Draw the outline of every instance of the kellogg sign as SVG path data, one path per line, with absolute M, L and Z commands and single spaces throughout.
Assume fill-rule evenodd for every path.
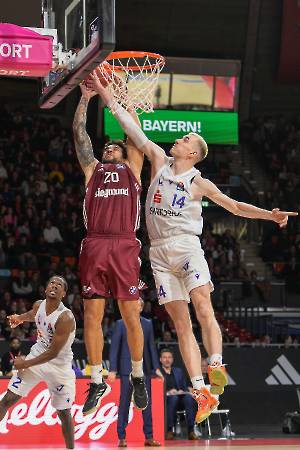
M 51 441 L 57 444 L 63 443 L 58 417 L 51 405 L 49 392 L 44 384 L 40 383 L 30 393 L 27 398 L 22 398 L 17 404 L 10 409 L 0 424 L 0 439 L 1 445 L 38 445 L 44 443 L 47 437 L 51 435 Z M 75 428 L 75 441 L 82 443 L 93 442 L 112 443 L 117 441 L 116 425 L 118 414 L 118 408 L 120 389 L 119 379 L 114 382 L 112 391 L 103 401 L 100 408 L 93 415 L 82 416 L 82 409 L 87 383 L 87 379 L 76 379 L 76 398 L 71 410 Z M 159 379 L 152 379 L 152 388 L 153 433 L 156 439 L 164 441 L 164 395 L 163 382 Z M 127 429 L 127 440 L 131 442 L 144 441 L 142 414 L 131 404 L 129 412 L 129 423 Z M 9 381 L 2 378 L 0 382 L 0 397 L 4 396 Z

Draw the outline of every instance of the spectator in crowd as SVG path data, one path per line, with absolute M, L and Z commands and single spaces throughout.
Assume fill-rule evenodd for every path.
M 132 394 L 132 386 L 129 380 L 129 375 L 131 372 L 131 358 L 127 341 L 127 333 L 123 320 L 117 320 L 115 328 L 112 337 L 110 349 L 110 371 L 108 377 L 108 381 L 113 382 L 118 372 L 121 383 L 117 429 L 119 441 L 118 447 L 126 447 L 126 428 L 128 424 L 128 417 Z M 143 429 L 145 437 L 145 446 L 160 446 L 160 443 L 153 438 L 152 415 L 151 388 L 151 375 L 154 371 L 158 376 L 163 377 L 159 368 L 159 363 L 153 335 L 153 328 L 151 320 L 141 317 L 141 322 L 144 335 L 144 341 L 143 366 L 147 391 L 149 400 L 147 408 L 142 411 L 144 425 Z M 142 311 L 144 302 L 140 298 L 140 311 Z
M 163 342 L 168 343 L 175 342 L 175 340 L 172 336 L 172 335 L 171 331 L 167 330 L 166 329 L 163 333 L 162 340 Z
M 11 331 L 7 321 L 7 316 L 6 311 L 5 309 L 1 309 L 0 312 L 0 338 L 3 338 L 8 339 L 10 332 Z
M 10 377 L 13 375 L 13 371 L 14 359 L 22 355 L 21 348 L 21 340 L 17 337 L 13 337 L 10 341 L 9 347 L 9 351 L 3 354 L 1 361 L 1 370 L 4 376 L 6 376 Z
M 32 292 L 32 287 L 29 280 L 26 276 L 25 270 L 21 270 L 18 275 L 14 280 L 12 284 L 12 290 L 14 295 L 23 297 L 28 298 Z
M 185 410 L 188 429 L 188 439 L 193 440 L 198 439 L 198 437 L 194 432 L 195 417 L 197 410 L 197 404 L 190 393 L 186 381 L 183 371 L 181 368 L 173 366 L 174 359 L 172 351 L 166 348 L 160 351 L 160 361 L 163 375 L 165 379 L 165 384 L 167 399 L 167 439 L 170 440 L 174 439 L 174 429 L 176 421 L 176 414 L 178 410 Z
M 46 242 L 51 245 L 54 244 L 63 242 L 63 240 L 59 230 L 56 226 L 54 226 L 50 220 L 47 220 L 46 223 L 45 227 L 43 231 L 43 236 Z

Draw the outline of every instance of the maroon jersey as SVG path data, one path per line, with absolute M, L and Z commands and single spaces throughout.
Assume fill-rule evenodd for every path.
M 130 168 L 125 164 L 106 164 L 98 163 L 95 168 L 94 172 L 86 188 L 86 193 L 83 206 L 83 215 L 88 237 L 95 234 L 124 235 L 133 233 L 139 228 L 140 216 L 140 197 L 141 187 L 134 176 Z

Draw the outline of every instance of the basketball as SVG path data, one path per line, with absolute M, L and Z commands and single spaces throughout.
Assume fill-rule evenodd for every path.
M 106 87 L 112 82 L 112 79 L 113 73 L 109 63 L 105 60 L 102 64 L 95 69 L 95 72 L 98 78 L 103 86 Z M 91 78 L 91 75 L 89 75 L 84 82 L 88 87 L 88 83 Z

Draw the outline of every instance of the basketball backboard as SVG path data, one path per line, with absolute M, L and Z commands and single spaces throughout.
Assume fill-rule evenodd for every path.
M 54 53 L 54 59 L 56 58 L 57 67 L 47 77 L 42 80 L 40 103 L 40 108 L 52 108 L 58 103 L 71 91 L 114 50 L 115 42 L 115 0 L 43 0 L 42 14 L 45 31 L 49 30 L 49 34 L 53 36 L 53 30 L 57 30 L 57 42 Z

